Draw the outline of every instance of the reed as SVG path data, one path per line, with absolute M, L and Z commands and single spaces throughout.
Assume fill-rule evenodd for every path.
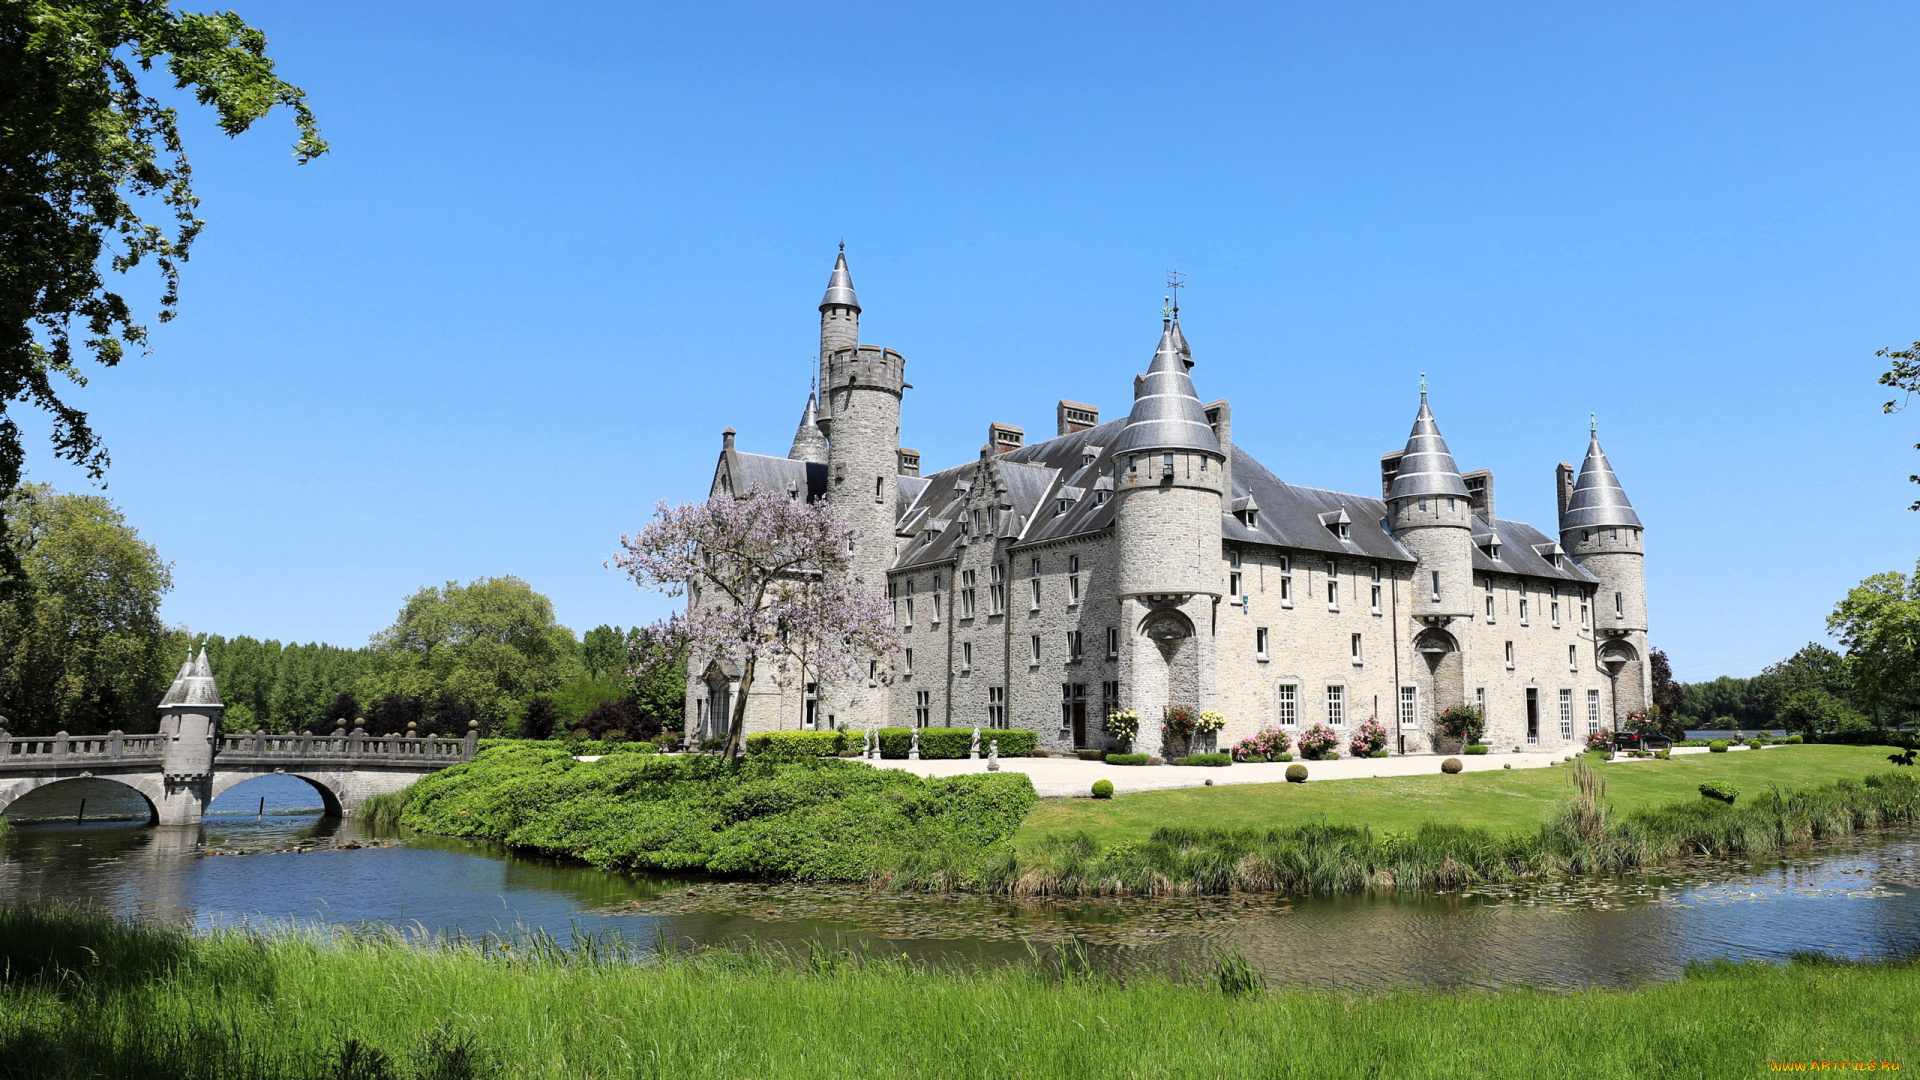
M 199 1080 L 469 1080 L 482 1077 L 994 1077 L 1053 1078 L 1359 1075 L 1413 1078 L 1736 1076 L 1767 1072 L 1767 1060 L 1913 1060 L 1916 1043 L 1903 1018 L 1920 1009 L 1920 968 L 1910 963 L 1855 964 L 1812 958 L 1783 966 L 1719 964 L 1691 969 L 1682 980 L 1628 990 L 1350 993 L 1267 986 L 1262 974 L 1230 952 L 1182 978 L 1102 976 L 1072 947 L 1034 953 L 1030 962 L 977 970 L 935 969 L 869 952 L 826 947 L 658 954 L 615 940 L 527 935 L 466 941 L 379 932 L 296 930 L 194 934 L 81 912 L 0 908 L 0 1077 L 42 1080 L 162 1076 Z

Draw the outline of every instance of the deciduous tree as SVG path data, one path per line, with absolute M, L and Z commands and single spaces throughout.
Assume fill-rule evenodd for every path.
M 683 635 L 696 662 L 717 661 L 738 675 L 725 750 L 729 758 L 740 754 L 749 692 L 764 666 L 829 685 L 866 672 L 869 660 L 889 660 L 901 646 L 885 598 L 876 586 L 852 581 L 848 556 L 854 536 L 825 502 L 809 502 L 756 487 L 742 495 L 674 506 L 658 503 L 653 520 L 636 536 L 621 535 L 621 552 L 611 561 L 639 586 L 677 596 L 691 593 L 687 612 L 655 628 L 661 636 Z

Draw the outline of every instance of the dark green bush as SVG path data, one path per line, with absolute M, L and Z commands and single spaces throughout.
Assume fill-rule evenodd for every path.
M 699 871 L 771 879 L 865 881 L 904 866 L 942 866 L 963 878 L 987 874 L 1010 857 L 1011 836 L 1037 799 L 1025 774 L 1007 772 L 934 779 L 834 758 L 782 761 L 751 757 L 731 761 L 710 755 L 674 756 L 620 753 L 592 763 L 579 762 L 562 750 L 503 747 L 422 779 L 401 793 L 400 823 L 420 831 L 478 837 L 551 855 L 578 858 L 601 868 Z
M 849 733 L 831 730 L 794 730 L 758 733 L 747 737 L 746 746 L 749 754 L 776 760 L 793 760 L 805 758 L 833 757 L 850 748 Z
M 1184 764 L 1190 766 L 1215 767 L 1224 767 L 1231 764 L 1231 755 L 1227 753 L 1204 753 L 1191 755 L 1184 759 Z
M 1784 744 L 1797 745 L 1804 743 L 1804 737 L 1798 734 L 1794 734 L 1781 739 L 1780 742 Z
M 1455 757 L 1449 757 L 1442 762 L 1441 767 L 1441 771 L 1446 774 L 1457 774 L 1461 772 L 1464 766 L 1460 759 Z
M 963 759 L 968 757 L 973 728 L 928 727 L 919 729 L 921 759 Z M 991 743 L 997 739 L 999 757 L 1032 757 L 1037 747 L 1037 734 L 1032 731 L 981 728 L 980 733 L 980 752 L 983 758 L 988 755 Z M 907 759 L 910 753 L 912 728 L 880 728 L 881 756 L 886 759 Z
M 1765 744 L 1758 738 L 1752 738 L 1747 741 L 1747 745 L 1749 749 L 1761 749 Z
M 1099 779 L 1091 787 L 1092 796 L 1097 799 L 1111 799 L 1114 789 L 1111 781 L 1104 779 Z
M 701 740 L 699 744 L 699 749 L 703 751 L 717 751 L 722 749 L 725 745 L 727 740 L 725 736 L 713 736 Z
M 1655 758 L 1662 760 L 1670 760 L 1670 751 L 1666 749 L 1662 749 L 1654 752 Z
M 1128 766 L 1145 766 L 1149 760 L 1149 755 L 1142 753 L 1130 753 L 1128 754 L 1107 754 L 1103 760 L 1109 765 Z
M 1090 761 L 1102 761 L 1106 752 L 1098 749 L 1086 748 L 1080 748 L 1075 751 L 1076 756 L 1081 760 Z
M 1284 752 L 1280 754 L 1272 756 L 1269 760 L 1273 762 L 1291 762 L 1294 756 L 1289 752 Z
M 1472 756 L 1483 756 L 1487 754 L 1489 749 L 1485 744 L 1474 744 L 1464 747 L 1463 753 Z
M 1255 754 L 1248 754 L 1242 759 L 1246 763 L 1265 763 L 1269 760 L 1265 755 Z
M 1385 748 L 1381 748 L 1370 752 L 1369 757 L 1374 758 L 1384 758 L 1389 756 L 1389 751 Z
M 1306 766 L 1302 764 L 1291 764 L 1285 772 L 1285 779 L 1291 783 L 1302 783 L 1306 781 L 1308 774 Z
M 1708 747 L 1710 753 L 1726 753 L 1729 749 L 1729 743 L 1725 740 L 1713 740 Z
M 1738 788 L 1732 785 L 1720 782 L 1707 782 L 1699 785 L 1699 791 L 1703 797 L 1731 804 L 1735 801 L 1739 793 Z

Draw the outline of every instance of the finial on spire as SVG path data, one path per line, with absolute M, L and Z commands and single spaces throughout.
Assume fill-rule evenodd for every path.
M 1162 311 L 1163 319 L 1163 324 L 1167 323 L 1171 321 L 1171 295 L 1163 295 L 1163 307 Z
M 844 254 L 845 243 L 843 237 L 839 242 L 839 251 Z
M 1420 392 L 1423 398 L 1427 396 L 1428 390 L 1427 374 L 1423 371 L 1420 377 Z
M 1590 412 L 1590 434 L 1597 434 L 1597 419 L 1595 413 Z

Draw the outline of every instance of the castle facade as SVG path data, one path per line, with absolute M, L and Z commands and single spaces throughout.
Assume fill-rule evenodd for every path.
M 1147 371 L 1133 379 L 1133 408 L 1125 418 L 1102 421 L 1095 406 L 1060 400 L 1054 437 L 1030 443 L 1018 426 L 991 423 L 979 459 L 928 474 L 898 440 L 906 364 L 898 351 L 859 343 L 860 308 L 842 250 L 821 305 L 820 380 L 786 457 L 744 453 L 727 430 L 710 494 L 723 499 L 757 488 L 827 501 L 855 532 L 854 575 L 889 595 L 906 647 L 891 669 L 850 685 L 817 686 L 801 675 L 756 677 L 748 703 L 747 730 L 937 726 L 1031 729 L 1046 749 L 1112 748 L 1102 718 L 1117 708 L 1140 714 L 1136 750 L 1163 753 L 1162 707 L 1176 703 L 1225 714 L 1219 747 L 1270 727 L 1299 732 L 1323 722 L 1345 737 L 1370 718 L 1386 727 L 1392 752 L 1434 751 L 1433 716 L 1461 703 L 1481 706 L 1491 747 L 1572 748 L 1595 730 L 1611 730 L 1650 699 L 1642 525 L 1593 433 L 1581 468 L 1556 466 L 1559 519 L 1554 535 L 1496 515 L 1491 472 L 1460 473 L 1423 392 L 1406 446 L 1383 456 L 1378 497 L 1289 484 L 1234 444 L 1229 401 L 1202 402 L 1192 383 L 1193 355 L 1172 308 Z M 737 681 L 722 665 L 691 658 L 687 730 L 700 736 L 724 733 Z

